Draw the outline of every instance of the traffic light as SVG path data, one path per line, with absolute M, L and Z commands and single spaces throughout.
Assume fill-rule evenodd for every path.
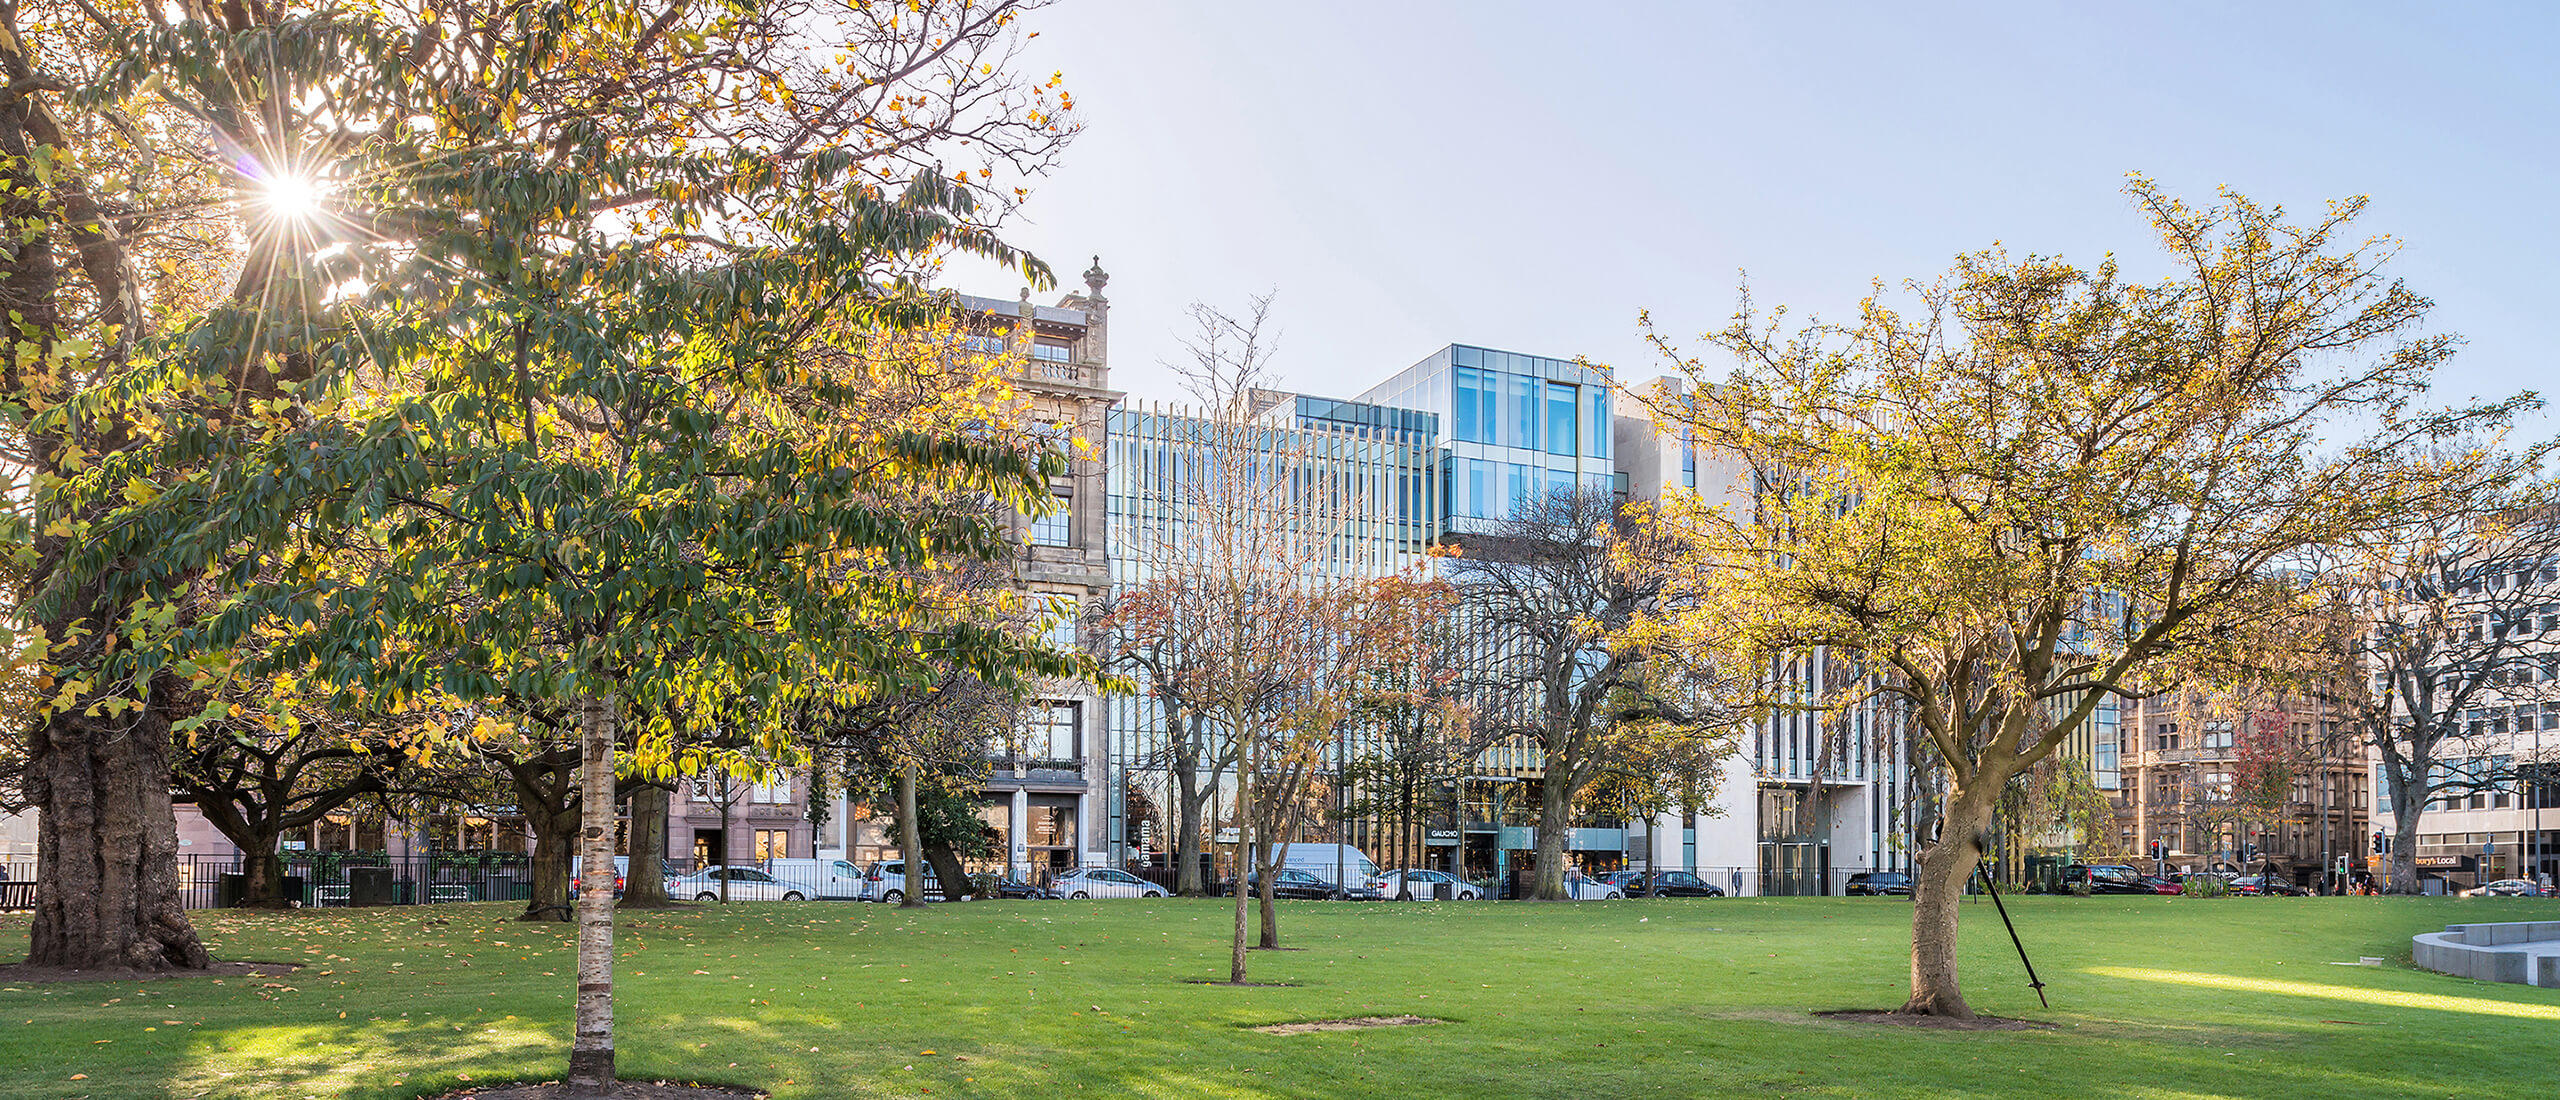
M 2388 850 L 2384 832 L 2378 828 L 2373 835 L 2372 854 L 2385 854 Z
M 2150 858 L 2156 862 L 2163 858 L 2163 842 L 2155 838 L 2149 844 Z

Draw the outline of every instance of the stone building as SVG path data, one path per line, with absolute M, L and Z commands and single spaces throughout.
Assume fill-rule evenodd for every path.
M 1031 423 L 1056 425 L 1073 456 L 1070 471 L 1050 482 L 1057 509 L 1037 520 L 1015 517 L 1024 548 L 1013 564 L 1017 584 L 1059 624 L 1052 641 L 1071 644 L 1082 610 L 1100 600 L 1110 584 L 1104 455 L 1110 410 L 1123 396 L 1109 387 L 1107 274 L 1096 259 L 1083 274 L 1084 292 L 1066 294 L 1053 306 L 1036 305 L 1026 289 L 1015 301 L 961 294 L 958 298 L 979 338 L 1020 353 L 1016 387 Z M 1107 801 L 1102 735 L 1103 699 L 1090 685 L 1057 684 L 1028 703 L 1020 731 L 988 730 L 992 770 L 982 793 L 982 816 L 998 835 L 1004 868 L 1021 876 L 1102 860 Z M 800 806 L 800 829 L 813 846 L 777 855 L 841 858 L 860 864 L 899 857 L 885 830 L 889 813 L 838 796 L 823 826 L 812 830 L 805 818 L 806 790 L 784 803 Z
M 2150 859 L 2156 841 L 2160 852 L 2154 871 L 2263 870 L 2271 862 L 2282 877 L 2309 887 L 2342 855 L 2361 868 L 2372 799 L 2368 752 L 2340 713 L 2319 700 L 2293 696 L 2237 700 L 2191 692 L 2169 692 L 2128 704 L 2115 747 L 2122 778 L 2114 794 L 2122 847 Z

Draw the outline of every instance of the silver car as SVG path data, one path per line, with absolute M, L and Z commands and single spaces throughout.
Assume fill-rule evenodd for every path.
M 817 889 L 809 884 L 777 878 L 763 870 L 747 867 L 716 866 L 669 880 L 669 896 L 688 897 L 698 901 L 721 901 L 723 878 L 726 880 L 728 901 L 802 901 L 819 895 Z
M 1446 884 L 1452 887 L 1451 896 L 1460 900 L 1475 900 L 1482 896 L 1481 889 L 1446 872 L 1421 869 L 1406 869 L 1386 872 L 1383 878 L 1385 896 L 1397 900 L 1432 900 L 1436 898 L 1438 885 Z
M 1121 870 L 1106 868 L 1075 868 L 1057 875 L 1048 888 L 1059 897 L 1069 899 L 1108 898 L 1161 898 L 1168 895 L 1164 888 Z

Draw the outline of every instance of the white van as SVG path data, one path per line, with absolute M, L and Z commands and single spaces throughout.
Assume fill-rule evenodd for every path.
M 1341 886 L 1352 897 L 1367 899 L 1384 898 L 1391 884 L 1385 873 L 1359 849 L 1348 844 L 1299 842 L 1288 844 L 1282 849 L 1281 867 L 1310 873 L 1320 879 Z
M 760 866 L 776 878 L 809 884 L 818 890 L 817 898 L 824 900 L 863 900 L 867 879 L 853 863 L 838 859 L 780 858 L 763 861 Z

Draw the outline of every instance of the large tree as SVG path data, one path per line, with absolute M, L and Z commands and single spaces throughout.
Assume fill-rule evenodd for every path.
M 2467 499 L 2506 466 L 2487 453 L 2440 465 L 2417 461 L 2426 441 L 2504 421 L 2527 399 L 2435 410 L 2420 402 L 2453 341 L 2422 329 L 2429 302 L 2388 276 L 2389 243 L 2350 237 L 2362 200 L 2338 201 L 2305 223 L 2235 194 L 2198 209 L 2137 178 L 2127 191 L 2152 222 L 2169 274 L 2149 283 L 2130 281 L 2112 257 L 2091 267 L 1994 250 L 1962 256 L 1947 277 L 1907 288 L 1907 309 L 1870 296 L 1850 324 L 1787 332 L 1748 308 L 1711 341 L 1739 361 L 1726 371 L 1669 352 L 1698 386 L 1695 400 L 1656 395 L 1657 414 L 1734 459 L 1741 475 L 1716 501 L 1675 502 L 1664 514 L 1690 541 L 1701 614 L 1740 628 L 1763 651 L 1829 644 L 1856 653 L 1875 674 L 1839 690 L 1898 698 L 1942 761 L 1946 785 L 1939 831 L 1919 853 L 1907 1013 L 1971 1017 L 1957 977 L 1957 904 L 2009 782 L 2084 731 L 2101 698 L 2148 670 L 2281 619 L 2297 601 L 2304 549 L 2389 530 Z
M 41 607 L 135 643 L 67 666 L 102 702 L 59 713 L 115 720 L 180 660 L 201 671 L 265 623 L 314 624 L 274 654 L 334 689 L 333 705 L 398 712 L 508 696 L 560 707 L 579 732 L 580 856 L 590 868 L 611 864 L 617 743 L 626 717 L 645 724 L 636 756 L 670 753 L 676 726 L 716 712 L 777 757 L 794 751 L 784 716 L 811 684 L 870 690 L 912 682 L 935 661 L 1062 674 L 1072 669 L 1006 633 L 945 619 L 904 578 L 927 561 L 1009 553 L 1006 530 L 984 510 L 916 509 L 912 501 L 961 497 L 1034 510 L 1062 460 L 979 432 L 965 416 L 926 431 L 861 416 L 873 369 L 858 334 L 923 325 L 944 309 L 908 277 L 953 250 L 1016 263 L 1036 283 L 1048 273 L 992 236 L 983 186 L 997 166 L 1041 166 L 1068 128 L 1050 94 L 1009 71 L 1017 4 L 698 7 L 680 4 L 560 3 L 494 10 L 185 11 L 205 23 L 136 22 L 89 95 L 109 105 L 157 98 L 183 111 L 236 87 L 258 92 L 257 111 L 208 114 L 225 162 L 248 164 L 279 244 L 252 266 L 271 289 L 155 348 L 152 369 L 65 419 L 91 433 L 138 422 L 149 445 L 88 452 L 67 469 L 56 512 L 111 521 L 76 527 Z M 594 1093 L 611 1081 L 611 897 L 582 893 L 572 1087 Z M 148 596 L 213 579 L 234 589 L 221 614 L 177 623 Z M 336 568 L 339 541 L 379 548 L 362 574 Z M 128 782 L 166 794 L 165 766 L 138 759 Z M 941 158 L 991 165 L 965 180 Z
M 2384 887 L 2391 893 L 2417 894 L 2422 889 L 2415 862 L 2418 828 L 2429 803 L 2513 785 L 2519 746 L 2535 743 L 2527 735 L 2553 727 L 2560 695 L 2560 618 L 2552 603 L 2560 589 L 2560 522 L 2555 522 L 2553 486 L 2527 480 L 2485 499 L 2476 509 L 2440 514 L 2330 555 L 2321 574 L 2334 593 L 2331 621 L 2348 627 L 2336 641 L 2361 656 L 2362 675 L 2337 679 L 2332 697 L 2379 759 L 2381 784 L 2390 801 L 2390 859 Z
M 280 842 L 289 832 L 320 822 L 363 797 L 388 793 L 407 759 L 395 728 L 359 726 L 365 716 L 288 705 L 262 710 L 241 709 L 233 718 L 204 726 L 178 744 L 171 772 L 172 794 L 198 811 L 241 851 L 243 883 L 239 904 L 244 907 L 283 907 L 293 900 L 283 896 Z
M 1076 130 L 1065 94 L 1014 71 L 1023 3 L 995 0 L 886 5 L 793 0 L 720 10 L 650 0 L 365 7 L 11 1 L 0 5 L 0 210 L 16 243 L 0 260 L 0 292 L 14 325 L 0 373 L 8 456 L 37 492 L 18 501 L 32 572 L 28 610 L 54 688 L 29 740 L 28 795 L 42 810 L 43 876 L 31 958 L 61 965 L 191 966 L 207 961 L 177 904 L 165 773 L 170 722 L 184 720 L 181 685 L 157 668 L 115 664 L 110 638 L 171 628 L 165 613 L 101 582 L 150 552 L 151 539 L 119 542 L 129 561 L 65 565 L 116 497 L 70 483 L 140 446 L 153 454 L 119 470 L 116 492 L 143 497 L 175 483 L 213 486 L 153 443 L 174 433 L 196 449 L 266 441 L 354 370 L 379 383 L 422 341 L 476 328 L 482 337 L 563 293 L 626 288 L 651 264 L 588 263 L 579 283 L 489 281 L 508 255 L 561 255 L 565 241 L 616 237 L 648 256 L 687 240 L 714 254 L 743 225 L 758 248 L 805 232 L 734 201 L 754 190 L 824 201 L 826 179 L 890 182 L 929 173 L 1008 208 Z M 391 321 L 355 337 L 347 318 L 390 301 L 449 316 L 455 329 L 437 333 Z M 887 226 L 848 210 L 860 240 Z M 524 325 L 527 341 L 580 335 Z M 133 401 L 129 381 L 162 395 Z

